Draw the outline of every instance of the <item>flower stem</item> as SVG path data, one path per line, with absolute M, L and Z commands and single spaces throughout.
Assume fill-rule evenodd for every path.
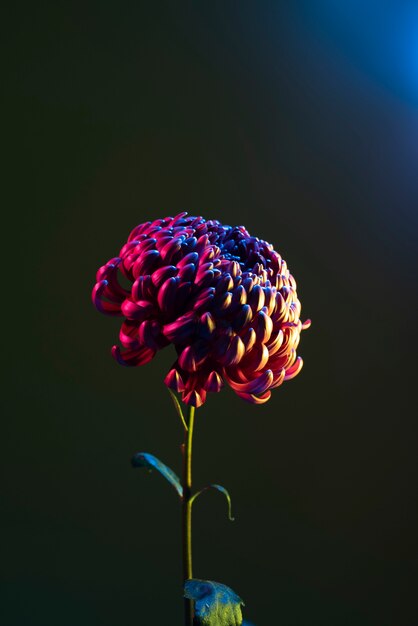
M 192 570 L 192 504 L 191 500 L 192 478 L 192 443 L 194 424 L 195 407 L 190 406 L 188 421 L 188 428 L 185 432 L 184 443 L 182 447 L 183 453 L 183 481 L 182 520 L 183 542 L 183 576 L 184 582 L 193 577 Z M 185 626 L 193 626 L 193 605 L 191 600 L 185 598 Z

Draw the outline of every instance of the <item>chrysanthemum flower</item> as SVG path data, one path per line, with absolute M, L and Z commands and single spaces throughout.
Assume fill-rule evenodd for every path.
M 124 317 L 119 336 L 123 351 L 117 346 L 112 347 L 112 354 L 121 365 L 138 366 L 149 362 L 161 348 L 173 343 L 178 357 L 165 378 L 165 385 L 181 394 L 186 404 L 198 407 L 205 403 L 207 392 L 219 392 L 225 380 L 243 400 L 258 404 L 268 402 L 272 390 L 299 373 L 304 362 L 296 354 L 301 330 L 309 327 L 310 321 L 300 322 L 301 305 L 296 292 L 296 283 L 285 262 L 269 243 L 250 235 L 243 226 L 231 227 L 217 221 L 190 216 L 185 213 L 141 224 L 134 229 L 117 257 L 112 258 L 98 271 L 92 297 L 96 308 L 102 313 Z M 124 288 L 118 279 L 119 272 L 131 283 L 129 289 Z

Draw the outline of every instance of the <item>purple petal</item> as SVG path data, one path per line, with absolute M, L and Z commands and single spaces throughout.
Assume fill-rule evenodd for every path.
M 234 317 L 232 323 L 234 330 L 238 331 L 240 330 L 249 324 L 251 320 L 253 315 L 251 307 L 247 304 L 244 304 L 238 312 Z
M 183 382 L 182 378 L 176 368 L 172 368 L 165 377 L 164 382 L 166 386 L 173 390 L 177 392 L 183 392 L 185 388 L 184 382 Z
M 155 267 L 157 262 L 160 258 L 160 253 L 156 250 L 152 249 L 147 251 L 140 255 L 138 259 L 134 263 L 131 269 L 133 275 L 135 279 L 141 275 L 148 274 L 153 271 Z
M 129 319 L 141 321 L 147 318 L 151 314 L 154 309 L 153 305 L 149 301 L 145 301 L 141 300 L 137 302 L 134 302 L 128 299 L 126 299 L 122 304 L 121 309 L 124 316 Z
M 160 308 L 163 313 L 168 313 L 173 309 L 174 305 L 174 300 L 177 288 L 178 282 L 179 282 L 178 278 L 171 277 L 164 282 L 161 287 L 158 293 L 157 301 Z
M 216 371 L 212 371 L 208 376 L 204 384 L 204 389 L 209 392 L 218 392 L 222 389 L 223 385 L 223 381 L 220 375 Z
M 196 331 L 197 325 L 197 321 L 194 312 L 190 312 L 180 317 L 173 322 L 163 326 L 163 332 L 166 338 L 174 343 L 179 344 L 184 343 L 188 339 L 194 335 L 192 334 Z
M 239 363 L 243 357 L 245 353 L 245 345 L 239 335 L 235 335 L 231 341 L 225 353 L 222 358 L 222 363 L 226 366 L 230 366 L 235 365 Z
M 118 316 L 122 315 L 120 306 L 114 303 L 108 302 L 102 299 L 102 295 L 106 288 L 108 283 L 106 280 L 102 280 L 93 287 L 92 294 L 92 300 L 94 305 L 98 311 L 107 315 L 114 316 Z

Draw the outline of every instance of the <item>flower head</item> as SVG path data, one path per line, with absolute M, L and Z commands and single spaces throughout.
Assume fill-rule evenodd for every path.
M 219 392 L 225 380 L 241 398 L 256 404 L 266 403 L 271 395 L 271 390 L 300 373 L 303 362 L 296 354 L 301 330 L 309 327 L 310 321 L 300 322 L 301 305 L 296 292 L 296 283 L 285 262 L 269 243 L 250 235 L 244 226 L 230 227 L 218 221 L 189 216 L 185 213 L 141 224 L 133 230 L 118 256 L 111 259 L 98 270 L 92 296 L 96 308 L 102 313 L 124 317 L 119 336 L 123 349 L 113 345 L 112 354 L 120 364 L 128 366 L 142 365 L 150 361 L 158 350 L 172 343 L 179 356 L 165 378 L 165 385 L 181 394 L 186 404 L 198 407 L 205 403 L 207 392 Z M 118 278 L 119 272 L 131 283 L 128 289 L 122 286 Z

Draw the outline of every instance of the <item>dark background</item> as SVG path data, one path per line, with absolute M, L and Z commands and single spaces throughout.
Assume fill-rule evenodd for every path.
M 221 481 L 231 492 L 236 522 L 228 522 L 222 496 L 210 492 L 195 504 L 194 524 L 195 576 L 228 583 L 246 602 L 245 617 L 259 626 L 412 626 L 418 624 L 416 540 L 416 318 L 417 306 L 418 8 L 416 3 L 320 2 L 55 3 L 20 3 L 3 23 L 4 151 L 10 169 L 3 187 L 8 194 L 3 219 L 3 268 L 4 428 L 2 460 L 7 481 L 2 491 L 2 541 L 0 623 L 5 626 L 112 626 L 127 624 L 181 625 L 180 509 L 174 491 L 158 476 L 130 469 L 130 457 L 138 450 L 152 451 L 179 472 L 181 427 L 161 380 L 174 356 L 167 350 L 145 368 L 121 369 L 109 355 L 120 322 L 99 315 L 89 302 L 96 269 L 119 251 L 130 230 L 140 222 L 185 210 L 231 224 L 245 224 L 251 233 L 271 241 L 286 260 L 297 281 L 304 319 L 311 316 L 313 327 L 303 335 L 299 351 L 306 363 L 300 376 L 276 391 L 268 405 L 249 406 L 228 390 L 213 396 L 197 414 L 194 466 L 195 485 Z

